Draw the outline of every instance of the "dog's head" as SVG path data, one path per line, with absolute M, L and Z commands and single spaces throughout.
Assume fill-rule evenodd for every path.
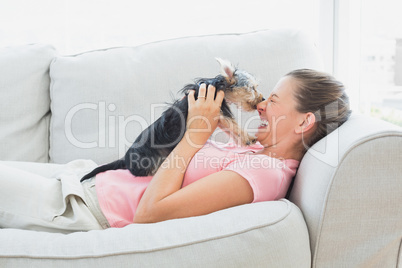
M 226 103 L 233 103 L 238 107 L 245 111 L 253 111 L 257 109 L 257 104 L 264 100 L 263 95 L 257 89 L 258 84 L 255 78 L 247 72 L 236 68 L 229 62 L 220 58 L 216 58 L 221 67 L 221 75 L 219 75 L 214 78 L 200 78 L 196 80 L 194 84 L 188 84 L 180 91 L 183 93 L 188 94 L 189 90 L 195 90 L 195 97 L 197 100 L 199 88 L 201 84 L 214 85 L 217 90 L 225 90 L 225 98 L 222 107 L 224 106 L 228 107 Z
M 258 84 L 256 80 L 252 75 L 245 71 L 238 69 L 232 65 L 229 61 L 218 58 L 215 59 L 220 63 L 221 69 L 221 73 L 228 83 L 228 87 L 225 91 L 225 98 L 228 103 L 233 103 L 243 110 L 248 111 L 252 111 L 256 110 L 258 103 L 264 100 L 263 95 L 257 89 Z

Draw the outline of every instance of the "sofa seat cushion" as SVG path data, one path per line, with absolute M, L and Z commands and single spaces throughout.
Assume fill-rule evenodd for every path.
M 203 216 L 179 219 L 152 224 L 134 224 L 121 228 L 110 228 L 105 230 L 73 233 L 68 235 L 11 229 L 0 231 L 0 266 L 37 267 L 124 267 L 128 266 L 149 267 L 299 267 L 310 267 L 311 259 L 307 229 L 300 210 L 293 204 L 285 199 L 277 201 L 256 203 L 231 208 Z
M 1 96 L 0 101 L 0 160 L 34 161 L 37 162 L 48 162 L 49 138 L 48 130 L 50 118 L 49 107 L 50 107 L 49 88 L 49 66 L 56 53 L 53 47 L 46 45 L 33 44 L 31 45 L 8 47 L 0 49 L 0 92 Z

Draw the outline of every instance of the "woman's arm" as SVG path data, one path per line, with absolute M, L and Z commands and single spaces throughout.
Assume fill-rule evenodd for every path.
M 183 138 L 162 164 L 154 176 L 141 199 L 136 211 L 134 218 L 134 222 L 140 223 L 155 222 L 173 218 L 186 217 L 205 214 L 225 208 L 237 205 L 251 202 L 253 198 L 251 187 L 245 179 L 236 173 L 231 171 L 223 171 L 206 177 L 197 181 L 182 189 L 181 190 L 184 174 L 190 161 L 195 154 L 205 143 L 209 137 L 217 127 L 221 105 L 224 95 L 222 91 L 218 92 L 217 96 L 214 100 L 215 87 L 209 85 L 207 99 L 199 98 L 196 102 L 194 96 L 194 91 L 191 91 L 188 96 L 189 100 L 189 111 L 187 121 L 187 130 Z M 201 85 L 199 95 L 205 95 L 206 89 L 205 85 Z
M 146 209 L 137 210 L 134 219 L 134 223 L 151 223 L 171 219 L 187 217 L 203 215 L 227 208 L 252 202 L 254 197 L 252 189 L 248 181 L 234 171 L 221 171 L 198 180 L 185 187 L 180 189 L 157 202 L 150 202 Z

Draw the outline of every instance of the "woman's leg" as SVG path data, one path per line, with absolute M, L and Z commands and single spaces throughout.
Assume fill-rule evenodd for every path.
M 54 177 L 46 177 L 30 172 L 6 165 L 0 164 L 0 228 L 13 228 L 53 232 L 60 232 L 67 233 L 75 231 L 83 231 L 97 229 L 103 229 L 86 205 L 84 191 L 82 186 L 79 181 L 81 175 L 88 170 L 88 164 L 82 161 L 75 161 L 62 166 L 57 171 Z

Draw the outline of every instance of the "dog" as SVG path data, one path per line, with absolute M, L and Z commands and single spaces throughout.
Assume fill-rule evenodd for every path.
M 168 109 L 163 112 L 161 116 L 138 136 L 123 158 L 96 168 L 89 173 L 82 177 L 81 182 L 107 170 L 128 169 L 134 176 L 150 176 L 154 175 L 164 160 L 181 140 L 186 130 L 186 122 L 188 111 L 188 100 L 187 95 L 190 90 L 195 90 L 194 98 L 198 99 L 198 92 L 201 84 L 212 85 L 216 88 L 215 97 L 217 92 L 221 89 L 226 93 L 222 103 L 218 127 L 229 135 L 238 140 L 241 145 L 249 145 L 256 142 L 254 137 L 251 136 L 240 127 L 236 122 L 228 104 L 234 103 L 239 108 L 245 111 L 255 111 L 258 103 L 264 100 L 263 96 L 257 89 L 258 84 L 255 78 L 247 72 L 236 68 L 229 62 L 220 58 L 216 58 L 220 65 L 222 73 L 214 78 L 199 78 L 195 83 L 186 85 L 180 92 L 186 94 L 183 98 L 175 101 Z

